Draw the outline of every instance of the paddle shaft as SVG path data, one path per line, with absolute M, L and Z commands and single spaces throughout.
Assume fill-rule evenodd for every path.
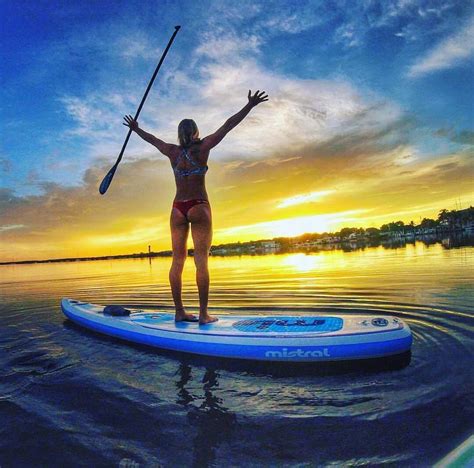
M 169 41 L 169 42 L 154 72 L 145 92 L 137 110 L 135 115 L 134 120 L 137 120 L 151 88 L 162 64 L 181 26 L 176 26 L 173 34 Z M 110 184 L 116 169 L 122 158 L 126 147 L 130 138 L 133 129 L 129 129 L 125 140 L 119 155 L 115 164 L 114 165 L 105 177 L 101 184 L 99 191 L 102 195 L 106 192 Z

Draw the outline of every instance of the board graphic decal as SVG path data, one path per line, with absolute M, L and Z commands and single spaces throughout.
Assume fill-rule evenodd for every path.
M 257 317 L 254 319 L 247 319 L 234 323 L 233 327 L 242 332 L 257 332 L 296 333 L 318 332 L 320 333 L 336 331 L 341 329 L 343 325 L 343 319 L 336 317 L 283 317 Z

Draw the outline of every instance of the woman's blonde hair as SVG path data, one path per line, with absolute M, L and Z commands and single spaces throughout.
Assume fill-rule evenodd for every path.
M 190 119 L 184 119 L 179 123 L 178 130 L 178 141 L 182 147 L 189 147 L 192 141 L 199 138 L 199 131 L 197 126 L 194 120 Z

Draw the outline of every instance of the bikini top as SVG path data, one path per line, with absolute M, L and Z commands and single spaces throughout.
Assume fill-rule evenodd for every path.
M 180 154 L 177 160 L 175 165 L 173 166 L 173 170 L 176 176 L 181 177 L 186 177 L 192 175 L 204 175 L 208 170 L 208 166 L 201 166 L 191 157 L 186 148 L 184 148 Z M 190 169 L 180 169 L 177 167 L 183 158 L 187 160 L 193 167 Z

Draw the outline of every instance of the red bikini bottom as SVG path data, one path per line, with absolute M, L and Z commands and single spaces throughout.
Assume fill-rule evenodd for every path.
M 189 211 L 193 206 L 201 204 L 209 204 L 208 200 L 204 199 L 189 199 L 191 200 L 174 201 L 173 203 L 173 207 L 179 210 L 184 216 L 187 220 L 187 215 Z

